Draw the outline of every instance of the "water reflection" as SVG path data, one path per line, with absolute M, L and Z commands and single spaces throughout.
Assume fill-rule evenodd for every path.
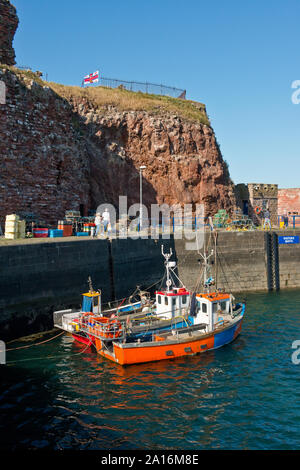
M 1 369 L 0 399 L 2 448 L 107 449 L 182 449 L 223 448 L 233 449 L 248 448 L 286 449 L 299 447 L 298 433 L 300 420 L 298 369 L 290 362 L 291 346 L 288 339 L 300 339 L 300 295 L 299 290 L 286 293 L 248 295 L 247 314 L 241 335 L 234 343 L 221 349 L 190 357 L 124 367 L 106 360 L 89 348 L 82 354 L 83 346 L 73 342 L 72 338 L 64 336 L 34 351 L 15 352 L 9 357 L 14 360 L 20 358 L 29 360 Z M 35 355 L 44 356 L 44 360 L 35 359 Z

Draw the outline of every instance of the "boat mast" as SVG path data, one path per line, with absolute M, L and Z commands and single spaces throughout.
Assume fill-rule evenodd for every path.
M 214 253 L 214 250 L 212 249 L 210 254 L 208 256 L 207 253 L 204 249 L 203 254 L 199 253 L 202 258 L 204 261 L 203 280 L 203 284 L 206 289 L 208 294 L 210 291 L 210 283 L 206 281 L 208 281 L 207 277 L 208 265 L 208 261 Z
M 217 239 L 218 235 L 217 231 L 214 231 L 214 240 L 215 244 L 214 248 L 215 256 L 215 284 L 216 292 L 218 289 L 218 268 L 217 251 Z
M 170 273 L 169 268 L 171 267 L 169 263 L 169 260 L 172 255 L 172 248 L 170 248 L 170 253 L 164 253 L 163 246 L 162 244 L 161 249 L 162 255 L 163 255 L 165 259 L 166 273 L 167 281 L 166 279 L 167 292 L 170 292 L 170 286 L 172 285 L 172 281 L 170 277 Z

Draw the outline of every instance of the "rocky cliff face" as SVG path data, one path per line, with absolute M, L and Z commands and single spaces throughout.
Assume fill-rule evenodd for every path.
M 1 67 L 0 72 L 0 79 L 6 83 L 6 105 L 0 105 L 0 184 L 1 216 L 11 213 L 20 212 L 28 212 L 33 213 L 47 221 L 54 221 L 62 217 L 67 209 L 78 209 L 82 203 L 88 205 L 89 193 L 89 162 L 86 154 L 84 142 L 80 139 L 73 127 L 73 111 L 70 105 L 41 82 L 33 80 L 34 75 L 29 72 L 19 75 L 6 68 Z
M 153 203 L 181 204 L 188 203 L 193 204 L 204 203 L 206 214 L 213 214 L 220 208 L 231 209 L 234 202 L 232 187 L 227 168 L 222 158 L 212 129 L 208 124 L 190 120 L 163 107 L 154 112 L 138 110 L 122 110 L 111 104 L 100 107 L 92 101 L 93 90 L 89 90 L 88 98 L 83 89 L 77 97 L 74 88 L 68 98 L 51 88 L 31 72 L 21 72 L 14 68 L 2 67 L 0 71 L 0 79 L 6 83 L 7 91 L 6 105 L 0 105 L 0 179 L 1 215 L 14 212 L 31 212 L 48 221 L 54 221 L 63 217 L 66 210 L 95 209 L 99 204 L 108 202 L 118 206 L 119 195 L 127 196 L 129 205 L 139 202 L 139 165 L 146 165 L 143 182 L 143 200 L 148 207 Z
M 93 170 L 91 174 L 91 194 L 94 201 L 106 199 L 116 202 L 118 194 L 127 195 L 130 204 L 138 201 L 139 179 L 138 170 L 141 165 L 145 165 L 143 187 L 143 200 L 149 207 L 151 203 L 184 204 L 204 203 L 206 214 L 213 214 L 221 207 L 230 210 L 234 202 L 231 183 L 226 165 L 223 160 L 212 128 L 208 125 L 187 120 L 176 114 L 162 111 L 161 115 L 154 115 L 141 111 L 119 111 L 116 107 L 110 106 L 104 111 L 100 111 L 77 100 L 73 100 L 72 105 L 77 114 L 83 118 L 87 147 Z M 103 170 L 106 175 L 105 180 L 100 176 Z
M 231 211 L 234 204 L 233 188 L 226 165 L 223 160 L 212 129 L 207 117 L 204 105 L 188 101 L 129 92 L 123 89 L 113 90 L 99 87 L 86 89 L 45 83 L 36 74 L 19 70 L 8 65 L 14 63 L 13 38 L 18 22 L 15 9 L 7 0 L 0 0 L 0 62 L 5 65 L 0 66 L 0 79 L 6 84 L 6 103 L 0 105 L 0 218 L 11 212 L 31 213 L 48 222 L 54 222 L 63 217 L 66 210 L 80 210 L 85 213 L 103 203 L 111 203 L 118 207 L 120 195 L 127 196 L 129 205 L 139 202 L 139 166 L 145 165 L 143 184 L 143 201 L 149 208 L 152 203 L 191 204 L 204 203 L 206 215 L 214 214 L 220 207 Z
M 12 44 L 15 32 L 17 28 L 18 24 L 18 19 L 15 7 L 12 6 L 8 0 L 0 0 L 0 63 L 10 65 L 15 65 L 15 53 Z

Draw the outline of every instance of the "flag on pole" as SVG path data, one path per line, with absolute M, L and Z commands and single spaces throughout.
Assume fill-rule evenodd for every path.
M 84 77 L 84 84 L 88 84 L 98 82 L 99 80 L 99 71 L 97 71 Z

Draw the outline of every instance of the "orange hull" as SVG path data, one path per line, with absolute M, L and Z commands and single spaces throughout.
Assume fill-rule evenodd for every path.
M 114 351 L 116 362 L 123 365 L 128 364 L 144 363 L 145 362 L 156 361 L 178 357 L 186 356 L 196 354 L 213 348 L 214 341 L 212 337 L 205 339 L 174 344 L 161 345 L 157 342 L 159 344 L 152 346 L 141 346 L 133 348 L 123 348 L 116 344 L 114 346 Z
M 232 341 L 237 337 L 241 330 L 242 323 L 242 319 L 230 328 L 221 329 L 211 334 L 202 335 L 199 339 L 199 335 L 194 337 L 176 339 L 166 339 L 157 337 L 156 341 L 143 343 L 125 344 L 113 342 L 113 351 L 110 352 L 102 342 L 96 338 L 95 345 L 98 353 L 107 358 L 119 364 L 124 365 L 143 363 L 186 356 L 193 355 L 217 348 Z

